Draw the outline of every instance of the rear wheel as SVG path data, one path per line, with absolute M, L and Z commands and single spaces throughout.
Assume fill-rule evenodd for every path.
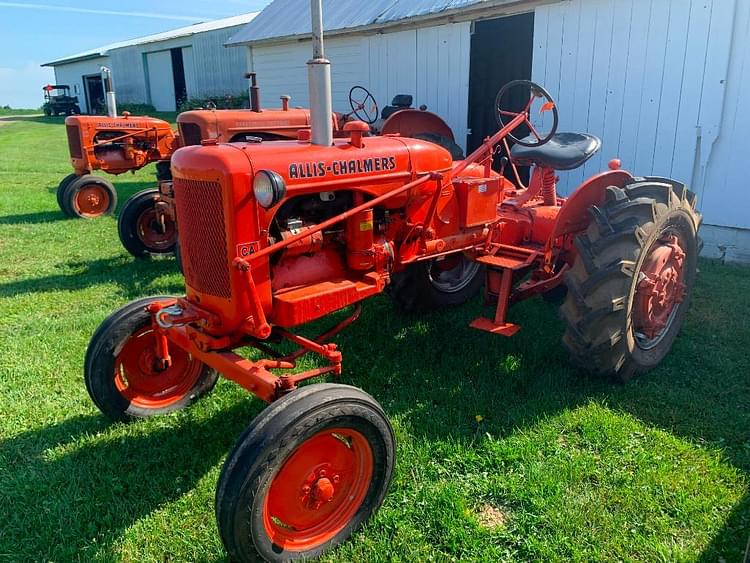
M 184 275 L 184 269 L 182 261 L 179 243 L 179 239 L 175 244 L 174 249 L 174 254 L 177 265 L 180 271 L 180 273 Z
M 56 197 L 59 208 L 67 215 L 69 214 L 65 207 L 64 203 L 65 199 L 65 191 L 72 182 L 79 177 L 75 174 L 69 174 L 61 180 L 56 191 Z
M 700 216 L 695 210 L 695 196 L 680 183 L 658 178 L 640 179 L 622 188 L 608 187 L 604 206 L 592 208 L 593 220 L 587 230 L 576 239 L 578 255 L 573 266 L 566 276 L 567 298 L 560 311 L 567 325 L 563 341 L 577 363 L 597 373 L 614 376 L 623 381 L 655 367 L 668 353 L 683 323 L 689 304 L 696 275 Z
M 159 182 L 172 180 L 171 167 L 171 163 L 168 159 L 163 161 L 158 161 L 156 164 L 156 177 Z
M 132 256 L 139 257 L 167 254 L 174 251 L 177 240 L 176 224 L 167 214 L 158 212 L 156 206 L 159 196 L 159 189 L 149 189 L 140 192 L 131 197 L 124 205 L 118 219 L 118 232 L 120 240 L 124 247 Z
M 84 363 L 84 377 L 88 393 L 101 412 L 113 420 L 124 421 L 164 414 L 185 408 L 210 391 L 216 383 L 218 376 L 216 372 L 174 344 L 170 346 L 171 365 L 167 367 L 160 365 L 156 351 L 156 339 L 147 307 L 150 303 L 169 301 L 171 297 L 150 297 L 129 303 L 105 319 L 95 332 L 88 346 Z
M 412 264 L 402 272 L 394 273 L 388 291 L 389 295 L 399 306 L 408 311 L 431 309 L 447 306 L 463 304 L 476 295 L 481 289 L 484 279 L 484 271 L 480 264 L 471 260 L 462 254 L 457 253 L 443 258 Z
M 112 213 L 117 206 L 117 193 L 113 185 L 103 178 L 89 174 L 79 177 L 69 184 L 63 195 L 63 208 L 70 216 L 86 218 L 91 218 Z
M 258 555 L 267 561 L 285 561 L 304 558 L 314 558 L 347 539 L 381 505 L 391 479 L 395 461 L 395 440 L 392 428 L 382 409 L 372 397 L 357 388 L 335 384 L 317 384 L 307 386 L 290 393 L 264 410 L 243 433 L 224 464 L 217 488 L 216 511 L 218 527 L 224 544 L 232 559 L 238 561 L 255 561 Z

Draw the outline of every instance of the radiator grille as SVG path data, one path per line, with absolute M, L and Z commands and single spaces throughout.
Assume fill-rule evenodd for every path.
M 78 126 L 74 125 L 67 125 L 66 127 L 69 149 L 70 156 L 74 158 L 79 158 L 79 159 L 83 157 L 82 147 L 80 137 L 80 131 Z
M 218 182 L 210 182 L 175 178 L 173 183 L 177 213 L 180 251 L 185 278 L 188 285 L 198 292 L 229 299 L 231 295 L 230 281 L 221 186 Z
M 202 136 L 200 126 L 194 123 L 179 123 L 179 130 L 182 141 L 182 146 L 188 146 L 199 145 L 201 144 Z

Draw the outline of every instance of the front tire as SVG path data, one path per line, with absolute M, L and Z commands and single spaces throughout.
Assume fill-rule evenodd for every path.
M 159 215 L 156 209 L 156 203 L 159 198 L 159 189 L 149 189 L 140 192 L 131 197 L 124 205 L 118 219 L 118 235 L 123 246 L 130 254 L 137 258 L 145 257 L 151 255 L 162 255 L 174 252 L 177 241 L 177 231 L 175 222 L 165 214 Z
M 231 558 L 243 562 L 256 560 L 257 555 L 272 562 L 316 557 L 347 539 L 381 505 L 391 479 L 395 461 L 395 440 L 392 428 L 382 409 L 373 398 L 360 389 L 339 384 L 315 384 L 296 390 L 266 408 L 240 437 L 224 464 L 216 491 L 216 518 L 221 538 Z
M 117 206 L 117 193 L 112 183 L 100 177 L 89 174 L 85 174 L 72 181 L 67 187 L 62 197 L 64 211 L 71 217 L 91 218 L 111 214 Z
M 134 301 L 117 310 L 104 320 L 94 333 L 88 346 L 84 362 L 84 378 L 87 390 L 93 402 L 104 415 L 115 421 L 127 421 L 159 415 L 183 409 L 211 391 L 218 378 L 218 373 L 173 344 L 168 348 L 173 364 L 165 369 L 157 367 L 155 348 L 156 343 L 147 306 L 152 303 L 169 301 L 174 298 L 161 296 L 145 298 Z
M 680 183 L 659 178 L 638 179 L 624 188 L 608 187 L 603 207 L 592 207 L 593 220 L 585 233 L 578 236 L 575 242 L 578 253 L 573 266 L 564 279 L 569 292 L 560 312 L 567 325 L 563 341 L 576 363 L 592 371 L 625 381 L 658 365 L 669 351 L 684 321 L 696 276 L 698 245 L 697 233 L 701 219 L 695 208 L 696 197 Z
M 411 311 L 435 309 L 447 306 L 461 305 L 475 296 L 480 290 L 484 281 L 484 270 L 479 263 L 473 261 L 462 254 L 457 253 L 446 257 L 441 260 L 433 260 L 415 263 L 407 267 L 404 271 L 393 274 L 391 283 L 387 289 L 388 294 L 404 310 Z
M 60 182 L 56 191 L 56 197 L 57 203 L 59 207 L 63 212 L 67 216 L 71 216 L 65 206 L 65 191 L 72 182 L 78 178 L 78 175 L 72 173 L 63 178 Z

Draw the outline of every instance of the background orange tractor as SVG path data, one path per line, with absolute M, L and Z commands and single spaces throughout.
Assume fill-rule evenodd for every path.
M 309 126 L 309 111 L 302 109 L 290 109 L 286 97 L 283 109 L 260 109 L 258 92 L 254 73 L 251 81 L 252 114 L 246 110 L 199 110 L 187 112 L 181 116 L 180 129 L 184 129 L 184 138 L 174 131 L 167 121 L 150 117 L 135 117 L 126 112 L 118 117 L 111 75 L 108 69 L 102 68 L 107 100 L 108 116 L 73 116 L 66 119 L 66 127 L 70 156 L 74 171 L 60 182 L 57 192 L 58 205 L 68 215 L 88 218 L 111 213 L 117 205 L 117 194 L 111 182 L 99 176 L 92 175 L 93 170 L 101 170 L 109 174 L 118 175 L 129 171 L 134 172 L 153 162 L 157 162 L 157 178 L 164 179 L 169 177 L 169 160 L 173 152 L 180 146 L 200 143 L 201 132 L 211 136 L 227 133 L 238 137 L 244 134 L 268 135 L 272 138 L 294 138 L 298 130 Z M 158 252 L 164 245 L 156 239 L 154 252 Z M 156 224 L 162 238 L 169 233 Z M 139 201 L 147 199 L 143 195 Z
M 182 113 L 177 118 L 180 146 L 198 145 L 204 140 L 216 140 L 222 142 L 254 142 L 297 138 L 300 130 L 310 131 L 310 110 L 301 108 L 289 108 L 289 96 L 282 96 L 280 109 L 260 109 L 258 89 L 254 73 L 250 73 L 251 110 L 195 110 Z M 177 228 L 169 164 L 167 160 L 157 163 L 158 187 L 144 190 L 136 194 L 125 203 L 118 218 L 118 234 L 123 245 L 135 258 L 174 252 L 177 247 Z M 383 107 L 382 115 L 372 94 L 362 86 L 354 86 L 349 93 L 350 113 L 332 113 L 332 126 L 335 137 L 349 136 L 344 130 L 345 124 L 355 119 L 366 122 L 374 133 L 416 137 L 440 144 L 448 149 L 457 158 L 464 157 L 461 148 L 456 144 L 452 130 L 440 117 L 422 108 L 412 109 L 412 95 L 395 95 L 392 105 Z
M 394 470 L 396 445 L 391 424 L 375 398 L 352 386 L 322 383 L 299 387 L 305 380 L 343 373 L 343 355 L 331 338 L 359 317 L 362 300 L 385 291 L 406 310 L 461 304 L 474 296 L 484 282 L 489 314 L 473 320 L 471 327 L 496 335 L 511 336 L 521 328 L 507 316 L 510 304 L 566 285 L 568 292 L 561 310 L 566 326 L 563 341 L 575 362 L 600 375 L 624 380 L 653 368 L 666 356 L 685 318 L 696 274 L 698 215 L 694 196 L 680 181 L 635 177 L 613 159 L 609 170 L 585 180 L 567 199 L 556 194 L 557 172 L 581 167 L 600 147 L 600 140 L 588 134 L 556 133 L 558 109 L 545 89 L 526 80 L 509 83 L 498 94 L 495 107 L 500 129 L 464 160 L 453 160 L 449 151 L 434 143 L 402 136 L 367 136 L 369 125 L 354 120 L 343 127 L 348 137 L 334 139 L 330 106 L 330 67 L 323 54 L 320 1 L 312 0 L 314 50 L 310 66 L 312 130 L 293 141 L 222 143 L 215 140 L 177 150 L 172 159 L 173 186 L 187 295 L 139 299 L 110 314 L 92 336 L 83 366 L 86 385 L 93 402 L 110 419 L 126 421 L 180 410 L 211 391 L 220 373 L 270 404 L 244 431 L 224 463 L 216 491 L 216 517 L 222 541 L 233 560 L 314 558 L 349 537 L 382 503 Z M 311 339 L 294 329 L 350 306 L 350 315 Z M 307 353 L 319 358 L 316 367 L 298 371 L 297 360 Z M 533 166 L 528 186 L 519 181 L 518 165 Z M 513 183 L 492 169 L 498 155 L 500 165 L 517 178 Z M 252 360 L 239 353 L 248 346 L 257 349 Z

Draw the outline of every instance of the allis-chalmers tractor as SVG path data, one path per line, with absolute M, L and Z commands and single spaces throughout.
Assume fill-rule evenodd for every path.
M 221 142 L 252 142 L 291 139 L 297 139 L 300 130 L 310 131 L 310 109 L 289 108 L 289 96 L 283 96 L 281 109 L 260 109 L 259 94 L 254 73 L 249 73 L 252 83 L 250 88 L 251 110 L 195 110 L 182 113 L 177 118 L 180 146 L 199 145 L 203 139 L 215 139 Z M 157 163 L 158 187 L 141 191 L 126 201 L 118 219 L 118 233 L 123 246 L 135 257 L 172 253 L 177 248 L 177 228 L 172 181 L 168 162 Z M 463 157 L 450 128 L 440 117 L 422 107 L 418 110 L 411 107 L 412 95 L 396 95 L 391 105 L 383 108 L 382 116 L 378 111 L 378 106 L 372 94 L 362 86 L 353 86 L 349 93 L 350 112 L 345 114 L 334 112 L 332 116 L 333 137 L 349 137 L 343 126 L 354 119 L 368 123 L 371 131 L 381 134 L 397 134 L 425 139 L 446 146 L 458 159 Z
M 209 137 L 229 141 L 237 140 L 247 135 L 258 135 L 270 139 L 295 138 L 300 129 L 309 127 L 309 111 L 298 108 L 289 109 L 286 97 L 281 109 L 259 109 L 259 95 L 254 74 L 247 75 L 252 78 L 251 94 L 252 112 L 244 110 L 196 110 L 183 113 L 178 118 L 179 133 L 173 130 L 168 122 L 156 118 L 131 116 L 129 112 L 117 115 L 110 69 L 103 68 L 103 79 L 107 93 L 108 116 L 76 116 L 65 119 L 70 156 L 74 171 L 60 182 L 57 192 L 58 205 L 68 216 L 94 217 L 112 212 L 116 206 L 117 194 L 111 182 L 90 173 L 95 170 L 117 175 L 130 171 L 134 172 L 153 162 L 157 162 L 157 179 L 169 180 L 169 161 L 175 150 L 181 146 L 200 143 L 200 139 Z M 153 213 L 142 217 L 140 212 L 130 228 L 137 232 L 139 228 L 156 229 L 154 240 L 145 239 L 144 244 L 151 242 L 155 253 L 164 252 L 165 240 L 173 242 L 176 234 L 164 220 L 156 221 Z M 158 190 L 145 190 L 135 199 L 134 207 L 141 208 L 158 194 Z M 132 206 L 126 216 L 132 219 L 133 211 Z
M 512 82 L 500 91 L 496 101 L 499 130 L 463 161 L 435 143 L 401 136 L 367 136 L 368 125 L 355 121 L 346 124 L 347 138 L 333 139 L 330 126 L 329 67 L 322 51 L 319 5 L 313 0 L 314 57 L 310 64 L 312 133 L 293 141 L 222 143 L 212 140 L 177 150 L 172 159 L 173 184 L 186 285 L 186 296 L 137 299 L 110 315 L 93 334 L 85 359 L 85 382 L 93 402 L 109 418 L 126 421 L 180 410 L 211 391 L 220 373 L 270 404 L 239 438 L 223 466 L 215 496 L 219 533 L 231 557 L 242 562 L 259 556 L 272 561 L 314 557 L 346 539 L 380 506 L 392 477 L 396 444 L 389 420 L 374 398 L 355 387 L 328 383 L 299 386 L 308 379 L 342 372 L 342 353 L 330 339 L 359 317 L 362 300 L 386 291 L 402 308 L 417 309 L 459 304 L 474 296 L 484 281 L 486 301 L 494 313 L 471 322 L 473 328 L 508 337 L 521 328 L 506 318 L 509 304 L 566 285 L 568 292 L 561 311 L 567 326 L 562 340 L 576 362 L 597 373 L 625 380 L 657 365 L 667 354 L 685 318 L 696 273 L 698 215 L 693 194 L 680 183 L 666 178 L 636 178 L 612 160 L 609 170 L 588 179 L 566 199 L 556 193 L 556 172 L 578 168 L 599 149 L 599 139 L 589 135 L 556 132 L 558 109 L 545 89 L 527 81 Z M 352 314 L 315 338 L 300 336 L 294 328 L 350 306 Z M 493 160 L 501 166 L 532 165 L 528 187 L 493 172 Z M 297 361 L 306 353 L 320 357 L 320 367 L 297 371 Z M 241 347 L 255 347 L 264 358 L 251 360 L 237 353 Z M 298 348 L 292 353 L 279 353 L 274 345 L 286 340 Z M 519 108 L 503 100 L 517 99 L 522 89 L 524 102 Z M 540 112 L 549 126 L 539 127 Z

